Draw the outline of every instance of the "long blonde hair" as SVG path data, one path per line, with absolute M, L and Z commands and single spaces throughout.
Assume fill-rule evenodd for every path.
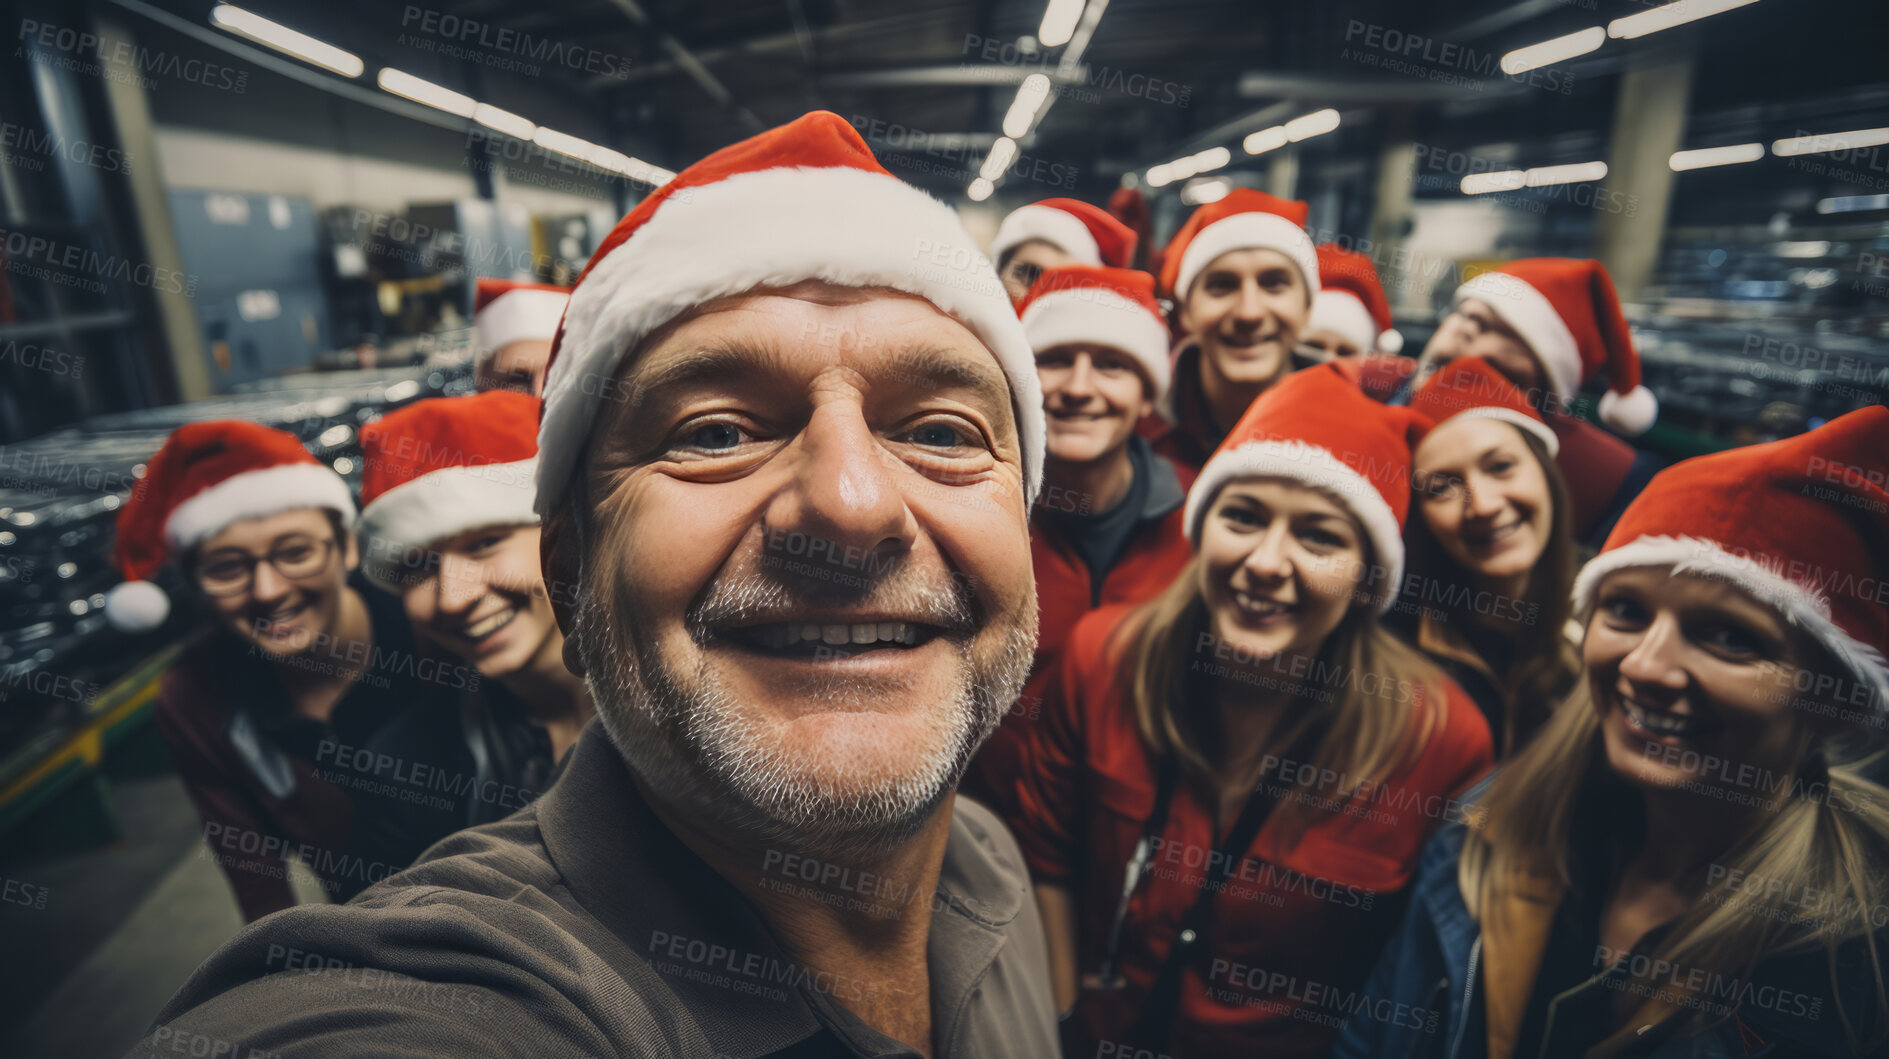
M 1301 682 L 1288 678 L 1277 683 L 1294 692 L 1295 708 L 1270 737 L 1264 752 L 1282 756 L 1316 726 L 1326 727 L 1304 763 L 1346 778 L 1345 790 L 1320 792 L 1320 798 L 1283 798 L 1271 817 L 1281 852 L 1295 844 L 1325 804 L 1373 786 L 1422 748 L 1406 739 L 1416 709 L 1428 710 L 1440 717 L 1444 702 L 1441 690 L 1447 679 L 1427 658 L 1381 628 L 1369 602 L 1356 602 L 1326 640 L 1310 668 L 1312 679 Z M 1145 744 L 1154 758 L 1173 757 L 1182 775 L 1215 805 L 1222 782 L 1257 778 L 1226 776 L 1209 747 L 1216 742 L 1215 715 L 1205 700 L 1217 662 L 1203 648 L 1215 640 L 1200 588 L 1200 557 L 1196 555 L 1163 593 L 1140 607 L 1118 629 L 1127 697 Z M 1338 677 L 1338 688 L 1317 686 L 1316 679 L 1325 673 Z
M 1644 966 L 1702 970 L 1701 982 L 1745 983 L 1765 958 L 1824 949 L 1833 970 L 1839 945 L 1862 939 L 1873 974 L 1874 1016 L 1860 1021 L 1837 1000 L 1839 1016 L 1856 1054 L 1877 1053 L 1889 1028 L 1889 992 L 1875 940 L 1874 912 L 1889 909 L 1889 792 L 1860 773 L 1882 754 L 1869 740 L 1816 735 L 1806 728 L 1799 731 L 1790 793 L 1776 810 L 1753 809 L 1745 830 L 1715 862 L 1697 896 L 1661 939 Z M 1607 763 L 1599 718 L 1585 678 L 1532 742 L 1500 769 L 1469 816 L 1470 829 L 1458 865 L 1458 886 L 1472 916 L 1480 922 L 1523 880 L 1547 881 L 1576 892 L 1601 893 L 1640 839 L 1641 793 L 1617 777 Z M 1727 1005 L 1707 1003 L 1706 988 L 1654 980 L 1650 973 L 1636 980 L 1635 994 L 1654 998 L 1633 1017 L 1637 1023 L 1685 1011 L 1700 1030 L 1733 1014 Z M 1832 911 L 1809 916 L 1792 896 L 1813 894 Z M 1745 880 L 1764 880 L 1755 891 Z

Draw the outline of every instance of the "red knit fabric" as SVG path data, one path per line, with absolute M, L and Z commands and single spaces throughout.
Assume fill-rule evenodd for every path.
M 537 454 L 537 425 L 540 401 L 536 397 L 513 391 L 492 391 L 468 396 L 430 399 L 414 403 L 361 428 L 364 463 L 361 500 L 364 507 L 392 489 L 430 473 L 452 467 L 513 463 Z
M 176 507 L 205 490 L 239 474 L 294 464 L 321 465 L 293 434 L 243 420 L 209 420 L 178 427 L 146 465 L 146 470 L 119 513 L 113 559 L 127 580 L 149 580 L 170 557 L 165 534 L 166 524 Z
M 1276 214 L 1303 228 L 1309 213 L 1309 206 L 1305 202 L 1283 199 L 1251 188 L 1235 188 L 1220 200 L 1200 206 L 1177 231 L 1164 250 L 1160 275 L 1160 289 L 1169 298 L 1178 296 L 1175 288 L 1188 244 L 1205 228 L 1234 215 L 1246 212 L 1260 212 Z

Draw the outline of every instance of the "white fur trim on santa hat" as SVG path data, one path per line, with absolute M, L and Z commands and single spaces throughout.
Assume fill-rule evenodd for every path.
M 1152 384 L 1155 403 L 1163 402 L 1170 381 L 1169 340 L 1167 326 L 1140 304 L 1112 290 L 1099 287 L 1078 287 L 1047 294 L 1033 301 L 1022 316 L 1022 325 L 1033 350 L 1039 353 L 1061 345 L 1080 343 L 1117 349 L 1135 359 Z
M 1213 455 L 1188 493 L 1184 518 L 1190 542 L 1198 549 L 1202 522 L 1218 491 L 1232 480 L 1256 477 L 1285 478 L 1318 488 L 1341 502 L 1360 523 L 1371 546 L 1373 559 L 1386 573 L 1386 579 L 1378 583 L 1377 612 L 1384 613 L 1393 604 L 1402 575 L 1404 544 L 1396 515 L 1375 485 L 1325 448 L 1295 440 L 1252 441 Z
M 118 584 L 106 593 L 105 614 L 109 623 L 120 631 L 133 634 L 149 632 L 161 627 L 170 613 L 169 597 L 160 586 L 148 581 L 131 581 Z
M 1850 635 L 1832 620 L 1830 604 L 1821 592 L 1784 576 L 1772 561 L 1735 554 L 1716 541 L 1690 536 L 1644 536 L 1601 553 L 1582 568 L 1573 587 L 1573 599 L 1577 615 L 1589 615 L 1600 583 L 1608 574 L 1630 567 L 1671 566 L 1671 575 L 1698 575 L 1732 583 L 1812 635 L 1873 692 L 1872 700 L 1879 711 L 1889 707 L 1889 664 L 1879 649 Z
M 973 243 L 952 208 L 889 175 L 845 167 L 778 168 L 738 174 L 666 201 L 631 237 L 594 264 L 571 298 L 561 347 L 546 380 L 540 438 L 539 514 L 555 511 L 565 495 L 604 394 L 617 393 L 613 381 L 625 355 L 653 331 L 692 308 L 717 298 L 812 280 L 857 287 L 886 287 L 922 297 L 972 330 L 992 353 L 1009 381 L 1025 465 L 1026 505 L 1033 502 L 1041 482 L 1046 424 L 1033 355 L 1011 302 L 989 261 Z
M 1549 387 L 1556 399 L 1564 406 L 1579 390 L 1584 376 L 1577 342 L 1566 323 L 1548 298 L 1526 281 L 1507 273 L 1492 271 L 1480 274 L 1459 287 L 1454 295 L 1453 305 L 1472 297 L 1486 303 L 1527 344 L 1546 374 Z
M 541 520 L 533 509 L 537 482 L 538 456 L 521 461 L 449 467 L 425 474 L 386 491 L 362 511 L 359 533 L 363 572 L 380 587 L 397 593 L 404 586 L 399 574 L 407 558 L 436 542 L 478 528 L 503 526 L 538 525 Z
M 1379 332 L 1375 321 L 1360 299 L 1350 291 L 1338 288 L 1327 287 L 1320 290 L 1314 297 L 1303 332 L 1332 331 L 1343 337 L 1361 353 L 1373 352 L 1376 348 Z
M 236 474 L 205 489 L 174 507 L 165 523 L 166 544 L 174 552 L 182 552 L 206 540 L 236 521 L 267 516 L 297 508 L 324 508 L 340 513 L 344 530 L 353 526 L 356 510 L 352 494 L 345 480 L 324 465 L 312 463 L 289 463 Z
M 1001 223 L 991 247 L 991 260 L 1001 261 L 1005 253 L 1031 240 L 1041 240 L 1057 247 L 1072 258 L 1074 263 L 1096 266 L 1103 264 L 1098 246 L 1091 232 L 1078 217 L 1054 207 L 1035 204 L 1022 207 L 1010 213 Z
M 1602 422 L 1617 433 L 1629 436 L 1637 436 L 1644 433 L 1655 424 L 1658 414 L 1658 401 L 1649 389 L 1641 384 L 1623 395 L 1610 389 L 1600 396 L 1597 411 Z
M 1256 210 L 1231 215 L 1204 227 L 1188 242 L 1178 269 L 1175 296 L 1184 302 L 1195 278 L 1214 260 L 1224 253 L 1247 249 L 1272 249 L 1285 254 L 1295 263 L 1306 283 L 1309 295 L 1316 295 L 1320 287 L 1315 245 L 1304 229 L 1279 215 Z
M 1394 355 L 1400 353 L 1406 341 L 1400 332 L 1394 329 L 1387 329 L 1379 333 L 1377 341 L 1377 351 L 1386 355 Z
M 1551 458 L 1558 454 L 1558 436 L 1544 423 L 1521 412 L 1501 406 L 1482 406 L 1467 409 L 1452 418 L 1480 418 L 1496 420 L 1512 424 L 1540 441 Z
M 474 315 L 479 357 L 483 358 L 513 342 L 534 339 L 552 341 L 569 300 L 569 295 L 563 292 L 521 287 L 498 296 Z

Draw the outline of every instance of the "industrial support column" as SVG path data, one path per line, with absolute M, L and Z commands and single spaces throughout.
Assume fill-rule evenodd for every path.
M 138 240 L 151 266 L 182 276 L 185 271 L 172 219 L 168 195 L 157 160 L 159 155 L 148 101 L 141 77 L 106 77 L 105 95 L 119 143 L 129 156 L 144 160 L 126 174 L 138 228 Z M 191 294 L 188 290 L 168 290 L 153 284 L 147 292 L 158 316 L 152 335 L 161 335 L 175 383 L 178 401 L 207 399 L 215 393 Z M 138 55 L 131 32 L 115 17 L 101 15 L 94 24 L 100 39 L 100 55 Z
M 1417 177 L 1412 113 L 1410 107 L 1394 107 L 1387 112 L 1378 165 L 1378 177 L 1369 232 L 1370 253 L 1393 309 L 1428 308 L 1429 288 L 1415 283 L 1419 276 L 1398 274 L 1394 264 L 1400 260 L 1396 253 L 1411 229 L 1413 194 Z
M 1689 56 L 1674 56 L 1647 68 L 1630 71 L 1622 77 L 1617 98 L 1604 185 L 1609 194 L 1595 200 L 1594 253 L 1611 274 L 1623 302 L 1639 301 L 1653 273 L 1663 241 L 1674 176 L 1669 157 L 1683 147 L 1693 63 Z

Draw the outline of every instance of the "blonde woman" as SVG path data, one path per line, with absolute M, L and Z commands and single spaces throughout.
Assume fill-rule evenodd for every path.
M 1428 848 L 1406 924 L 1386 952 L 1336 1050 L 1339 1056 L 1634 1056 L 1883 1055 L 1889 1015 L 1881 948 L 1889 918 L 1889 791 L 1861 774 L 1880 751 L 1889 696 L 1889 598 L 1883 541 L 1889 540 L 1889 408 L 1856 411 L 1808 435 L 1686 461 L 1654 478 L 1577 580 L 1587 698 L 1559 710 L 1535 741 L 1489 782 L 1467 819 L 1446 829 Z M 1414 1032 L 1369 1015 L 1404 1004 L 1447 1011 L 1435 1033 Z
M 1014 829 L 1034 872 L 1060 1004 L 1075 1007 L 1070 1035 L 1086 1056 L 1112 1045 L 1119 1054 L 1323 1056 L 1392 921 L 1425 837 L 1445 820 L 1451 796 L 1484 774 L 1492 758 L 1487 725 L 1462 690 L 1377 624 L 1403 562 L 1400 524 L 1408 506 L 1409 441 L 1424 425 L 1416 413 L 1371 402 L 1330 365 L 1295 374 L 1258 400 L 1203 471 L 1184 509 L 1195 557 L 1168 591 L 1145 605 L 1102 608 L 1079 622 L 1048 689 L 1018 792 Z

